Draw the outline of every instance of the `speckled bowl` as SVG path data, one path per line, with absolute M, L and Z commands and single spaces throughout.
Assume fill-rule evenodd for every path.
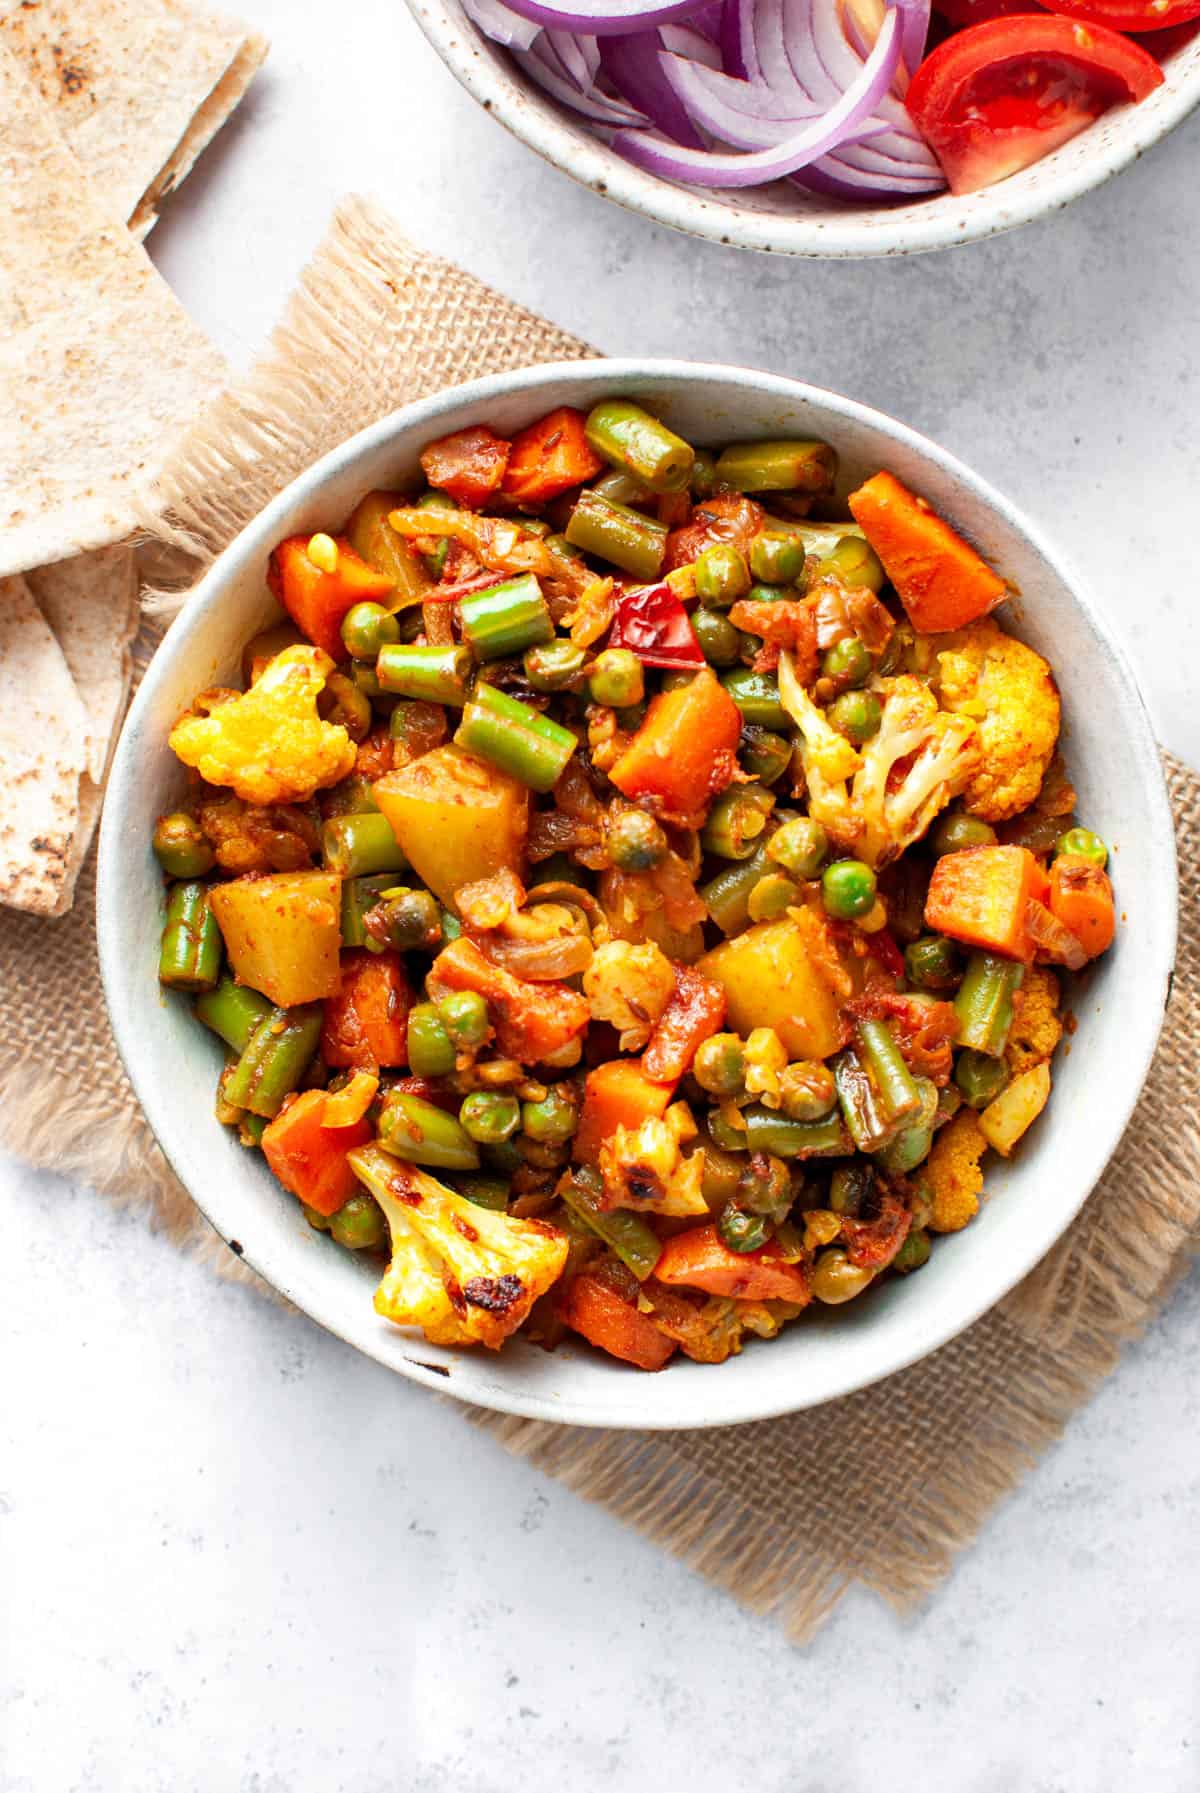
M 969 469 L 905 426 L 857 403 L 786 379 L 729 367 L 615 360 L 556 365 L 480 380 L 399 411 L 341 446 L 288 487 L 216 562 L 154 659 L 129 715 L 112 770 L 100 844 L 98 922 L 102 974 L 117 1042 L 145 1112 L 177 1174 L 217 1229 L 264 1278 L 329 1330 L 410 1379 L 492 1409 L 583 1425 L 656 1429 L 709 1426 L 761 1419 L 827 1401 L 884 1377 L 935 1349 L 979 1316 L 1032 1268 L 1070 1222 L 1105 1166 L 1137 1098 L 1159 1031 L 1174 946 L 1175 890 L 1172 825 L 1153 734 L 1130 671 L 1082 589 L 1033 526 Z M 371 1301 L 378 1270 L 309 1228 L 297 1203 L 212 1115 L 221 1049 L 180 1000 L 160 994 L 155 975 L 164 893 L 149 844 L 155 818 L 177 800 L 184 779 L 166 744 L 169 728 L 197 690 L 235 677 L 243 642 L 276 614 L 263 577 L 269 549 L 283 536 L 340 522 L 363 493 L 412 472 L 423 445 L 447 431 L 482 420 L 506 435 L 560 403 L 587 407 L 613 392 L 638 396 L 684 436 L 706 445 L 778 433 L 826 437 L 838 447 L 847 482 L 886 466 L 926 496 L 1021 590 L 1019 613 L 1005 618 L 1051 659 L 1062 686 L 1071 769 L 1080 791 L 1080 814 L 1113 845 L 1121 929 L 1116 947 L 1073 996 L 1079 1032 L 1058 1062 L 1050 1108 L 1013 1163 L 988 1170 L 989 1199 L 971 1227 L 937 1243 L 928 1267 L 909 1280 L 894 1279 L 844 1309 L 812 1311 L 774 1343 L 755 1343 L 720 1368 L 679 1361 L 648 1377 L 573 1342 L 551 1355 L 517 1338 L 502 1353 L 442 1351 L 376 1317 Z
M 742 248 L 816 258 L 851 258 L 910 254 L 968 243 L 1017 227 L 1059 209 L 1126 168 L 1200 104 L 1200 36 L 1165 62 L 1165 84 L 1140 104 L 1113 109 L 1079 137 L 1025 171 L 979 193 L 963 197 L 947 194 L 902 205 L 837 205 L 784 183 L 742 192 L 721 192 L 678 185 L 631 165 L 524 78 L 506 52 L 484 38 L 467 19 L 458 0 L 406 0 L 415 18 L 446 66 L 477 101 L 517 137 L 571 177 L 625 207 L 690 234 Z

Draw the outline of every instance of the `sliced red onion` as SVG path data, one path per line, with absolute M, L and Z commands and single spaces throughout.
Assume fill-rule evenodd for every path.
M 631 31 L 651 29 L 670 21 L 685 18 L 699 12 L 709 4 L 709 0 L 570 0 L 569 4 L 554 4 L 552 0 L 506 0 L 510 10 L 524 18 L 548 29 L 588 33 L 598 36 L 627 34 Z
M 551 47 L 569 79 L 585 91 L 594 87 L 600 69 L 600 50 L 596 38 L 563 31 L 546 31 L 544 40 Z
M 665 136 L 682 145 L 703 150 L 706 146 L 660 65 L 665 59 L 658 54 L 663 35 L 657 32 L 606 37 L 601 46 L 601 66 L 608 80 L 619 95 L 648 118 L 652 125 Z
M 612 146 L 640 166 L 671 179 L 694 180 L 715 188 L 737 188 L 761 184 L 793 173 L 835 149 L 859 124 L 868 119 L 893 80 L 900 56 L 901 19 L 896 10 L 890 8 L 871 54 L 859 67 L 858 74 L 824 116 L 805 125 L 796 135 L 774 147 L 747 153 L 704 151 L 675 146 L 640 131 L 620 131 Z
M 688 57 L 703 66 L 719 71 L 722 66 L 720 48 L 715 39 L 694 25 L 671 24 L 661 28 L 657 34 L 664 49 L 670 52 Z
M 530 21 L 517 15 L 500 0 L 461 0 L 466 14 L 488 38 L 505 47 L 526 50 L 531 47 L 541 28 Z
M 644 115 L 620 101 L 611 100 L 594 88 L 587 92 L 570 80 L 565 72 L 557 72 L 547 59 L 538 53 L 544 40 L 540 39 L 531 51 L 512 51 L 514 59 L 533 82 L 560 104 L 597 124 L 618 130 L 642 126 L 647 122 Z

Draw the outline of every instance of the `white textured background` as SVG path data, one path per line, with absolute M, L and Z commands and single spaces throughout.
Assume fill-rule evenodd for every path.
M 780 1793 L 954 1788 L 955 1793 L 1193 1793 L 1200 1781 L 1200 1535 L 1200 1286 L 1194 1276 L 913 1622 L 856 1596 L 807 1652 L 476 1435 L 459 1417 L 291 1315 L 216 1279 L 86 1191 L 0 1163 L 4 1199 L 0 1462 L 0 1786 L 7 1792 L 391 1793 L 650 1787 Z M 1113 185 L 1044 224 L 979 247 L 906 262 L 825 265 L 748 257 L 665 233 L 572 186 L 475 110 L 442 71 L 397 0 L 240 0 L 275 45 L 266 72 L 150 239 L 158 264 L 197 317 L 239 365 L 253 358 L 342 193 L 374 190 L 413 235 L 609 352 L 687 354 L 793 373 L 876 403 L 944 441 L 1031 510 L 1081 566 L 1133 656 L 1166 744 L 1200 764 L 1196 605 L 1198 120 Z

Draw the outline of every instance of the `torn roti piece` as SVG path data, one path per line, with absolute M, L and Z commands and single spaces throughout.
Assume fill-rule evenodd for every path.
M 134 551 L 124 545 L 84 554 L 25 574 L 38 606 L 59 642 L 85 712 L 87 773 L 96 784 L 102 784 L 129 693 L 132 674 L 132 643 L 139 623 L 138 582 Z
M 0 188 L 5 202 L 5 229 L 0 235 L 0 577 L 126 539 L 141 520 L 145 491 L 179 431 L 223 383 L 223 361 L 186 314 L 118 217 L 97 200 L 43 103 L 7 49 L 0 45 Z
M 54 915 L 68 905 L 77 862 L 73 849 L 79 826 L 81 786 L 86 760 L 86 717 L 61 648 L 22 577 L 0 580 L 0 777 L 5 797 L 0 809 L 0 902 L 37 914 Z
M 153 225 L 159 200 L 180 184 L 203 149 L 236 107 L 266 53 L 267 41 L 233 20 L 175 0 L 0 0 L 0 36 L 54 113 L 56 123 L 102 199 L 113 206 L 139 238 Z

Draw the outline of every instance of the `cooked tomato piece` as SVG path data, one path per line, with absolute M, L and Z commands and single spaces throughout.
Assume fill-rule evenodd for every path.
M 1158 64 L 1142 47 L 1104 27 L 1045 13 L 1023 13 L 974 24 L 943 42 L 922 64 L 909 87 L 906 104 L 921 133 L 939 158 L 953 192 L 972 193 L 1022 170 L 1077 135 L 1113 104 L 1142 99 L 1164 80 Z
M 471 508 L 480 506 L 499 489 L 508 464 L 510 444 L 485 426 L 476 426 L 456 432 L 430 443 L 420 455 L 420 463 L 430 485 L 447 493 L 461 505 Z

